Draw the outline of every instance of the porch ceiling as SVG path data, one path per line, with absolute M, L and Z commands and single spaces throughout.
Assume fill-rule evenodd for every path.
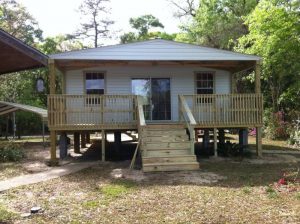
M 2 74 L 21 71 L 24 70 L 43 67 L 47 65 L 48 57 L 42 53 L 35 49 L 27 45 L 18 39 L 0 29 L 0 75 Z
M 56 59 L 55 62 L 59 69 L 63 71 L 80 69 L 97 67 L 112 66 L 145 66 L 143 67 L 150 66 L 174 66 L 183 67 L 187 66 L 192 67 L 203 67 L 216 69 L 225 70 L 232 72 L 236 72 L 248 69 L 252 69 L 255 65 L 256 61 L 244 61 L 246 60 L 241 61 L 225 60 L 224 61 L 220 60 L 216 61 L 177 61 L 171 60 L 173 61 L 153 61 L 155 60 L 148 61 L 143 61 L 121 60 L 62 60 Z

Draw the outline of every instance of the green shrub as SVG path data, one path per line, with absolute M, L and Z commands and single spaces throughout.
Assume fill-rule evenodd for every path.
M 25 156 L 22 144 L 13 142 L 0 142 L 0 162 L 16 162 L 21 160 Z
M 9 223 L 9 221 L 10 221 L 17 216 L 16 215 L 16 214 L 8 210 L 2 205 L 0 203 L 0 223 Z
M 265 128 L 264 129 L 264 133 L 266 137 L 273 140 L 280 139 L 286 139 L 290 136 L 289 135 L 287 131 L 289 124 L 289 123 L 285 121 L 285 117 L 286 115 L 283 111 L 279 111 L 274 113 L 271 109 L 266 109 L 264 113 L 264 124 Z

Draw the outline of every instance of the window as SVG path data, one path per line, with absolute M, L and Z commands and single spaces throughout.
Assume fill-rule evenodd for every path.
M 214 74 L 211 72 L 198 72 L 200 73 L 196 73 L 196 90 L 197 94 L 213 94 L 214 92 Z
M 89 72 L 85 73 L 86 94 L 104 94 L 104 74 L 99 72 Z

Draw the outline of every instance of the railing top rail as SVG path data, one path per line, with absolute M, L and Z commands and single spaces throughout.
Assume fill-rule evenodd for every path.
M 135 97 L 138 95 L 130 94 L 100 94 L 102 95 L 98 94 L 50 94 L 47 96 L 55 96 L 70 97 L 74 96 L 79 97 Z
M 180 96 L 187 97 L 200 97 L 215 96 L 254 96 L 254 95 L 258 96 L 262 96 L 262 94 L 260 93 L 242 93 L 224 94 L 219 93 L 217 94 L 184 94 Z

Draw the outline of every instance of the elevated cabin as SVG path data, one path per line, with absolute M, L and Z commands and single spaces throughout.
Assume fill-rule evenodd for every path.
M 199 129 L 214 130 L 214 148 L 217 149 L 217 133 L 221 133 L 224 128 L 242 128 L 255 127 L 257 131 L 257 153 L 261 156 L 262 96 L 260 90 L 260 58 L 256 56 L 165 40 L 157 39 L 153 40 L 62 53 L 49 56 L 50 82 L 50 94 L 48 98 L 48 124 L 51 131 L 51 144 L 52 160 L 56 160 L 55 148 L 57 134 L 74 133 L 75 142 L 78 142 L 79 134 L 100 131 L 104 139 L 106 131 L 115 131 L 138 130 L 139 141 L 144 171 L 198 169 L 199 165 L 196 161 L 194 152 L 195 130 Z M 241 71 L 253 69 L 255 73 L 255 93 L 236 93 L 235 89 L 234 74 Z M 55 79 L 57 71 L 61 72 L 63 83 L 62 94 L 56 94 Z M 105 150 L 101 150 L 105 160 Z M 105 147 L 103 140 L 102 148 Z

